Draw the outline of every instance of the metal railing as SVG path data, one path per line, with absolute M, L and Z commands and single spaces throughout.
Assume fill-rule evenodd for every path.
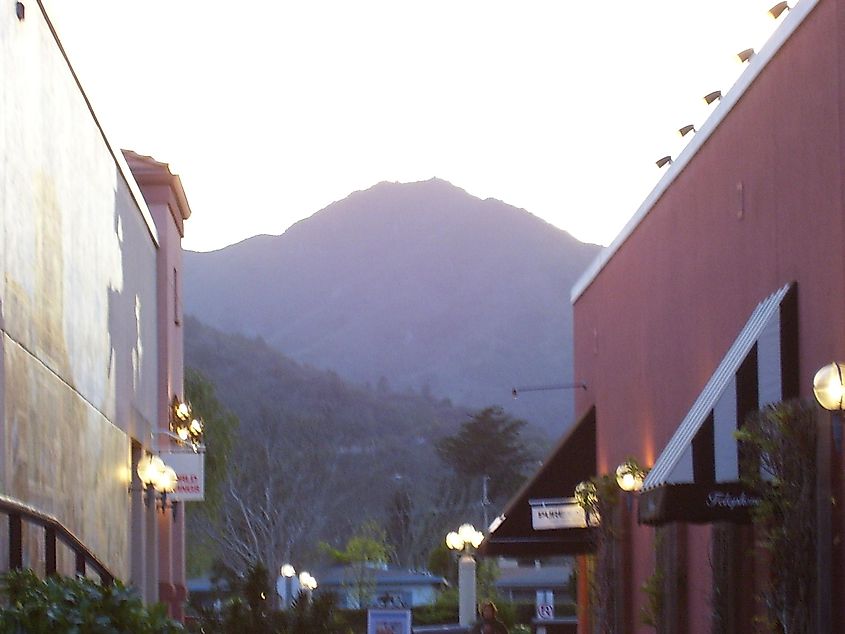
M 23 528 L 25 523 L 41 527 L 44 531 L 45 561 L 45 575 L 53 575 L 57 573 L 57 545 L 60 541 L 75 554 L 75 571 L 77 575 L 85 576 L 89 567 L 99 576 L 102 583 L 108 585 L 114 582 L 114 576 L 108 569 L 82 542 L 55 517 L 16 500 L 0 495 L 0 513 L 8 516 L 9 541 L 8 550 L 9 569 L 20 569 L 24 568 L 23 555 Z

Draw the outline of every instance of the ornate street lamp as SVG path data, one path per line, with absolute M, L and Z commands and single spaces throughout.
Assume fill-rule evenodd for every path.
M 293 578 L 296 574 L 294 566 L 289 563 L 287 563 L 281 566 L 280 571 L 281 576 L 284 578 L 285 588 L 285 595 L 283 603 L 284 610 L 285 609 L 289 608 L 292 602 L 292 590 Z
M 469 524 L 463 524 L 457 532 L 453 531 L 446 535 L 446 544 L 450 549 L 460 552 L 458 581 L 459 589 L 459 624 L 463 627 L 469 627 L 474 620 L 476 600 L 476 562 L 473 554 L 483 540 L 484 535 Z

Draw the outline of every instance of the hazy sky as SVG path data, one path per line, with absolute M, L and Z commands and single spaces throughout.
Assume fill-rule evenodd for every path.
M 653 162 L 665 154 L 677 155 L 685 142 L 676 132 L 685 123 L 700 125 L 714 106 L 706 107 L 701 96 L 719 88 L 725 93 L 744 69 L 734 54 L 751 46 L 758 50 L 779 24 L 765 13 L 775 0 L 540 0 L 484 1 L 320 0 L 239 2 L 210 0 L 44 0 L 68 55 L 112 143 L 169 163 L 181 176 L 194 214 L 186 227 L 186 249 L 212 250 L 259 233 L 277 234 L 332 202 L 383 180 L 408 182 L 439 176 L 481 198 L 493 197 L 525 209 L 585 241 L 608 244 L 663 174 Z

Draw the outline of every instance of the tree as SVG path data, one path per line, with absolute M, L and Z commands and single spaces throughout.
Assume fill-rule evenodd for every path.
M 443 541 L 446 534 L 478 512 L 478 497 L 473 497 L 471 488 L 467 488 L 461 480 L 450 474 L 437 480 L 409 483 L 404 481 L 396 490 L 387 507 L 387 533 L 396 563 L 408 569 L 419 569 L 427 566 L 432 552 Z
M 762 593 L 770 631 L 803 634 L 817 631 L 814 608 L 818 591 L 816 580 L 817 516 L 816 477 L 817 410 L 816 405 L 800 401 L 787 401 L 769 406 L 749 417 L 742 428 L 735 433 L 741 444 L 741 471 L 743 482 L 760 495 L 761 501 L 751 512 L 762 545 L 769 554 L 770 577 Z
M 206 450 L 204 473 L 205 473 L 205 500 L 206 508 L 219 504 L 222 486 L 227 470 L 229 458 L 240 423 L 237 417 L 220 403 L 216 395 L 216 387 L 201 372 L 191 368 L 186 368 L 184 381 L 186 398 L 191 404 L 192 410 L 204 422 L 204 439 Z
M 217 546 L 221 559 L 238 571 L 260 563 L 273 572 L 282 564 L 293 559 L 294 553 L 303 553 L 311 548 L 313 536 L 324 529 L 333 499 L 325 492 L 338 489 L 340 485 L 335 462 L 327 458 L 321 439 L 310 431 L 311 426 L 306 422 L 265 419 L 251 423 L 248 433 L 242 433 L 233 450 L 230 468 L 223 481 L 221 501 L 216 521 L 200 527 Z
M 205 462 L 204 470 L 205 480 L 205 501 L 186 504 L 187 509 L 186 518 L 189 534 L 202 535 L 207 532 L 202 528 L 218 521 L 222 497 L 223 483 L 226 477 L 229 459 L 239 426 L 238 418 L 223 406 L 217 398 L 215 386 L 197 370 L 187 368 L 185 372 L 185 393 L 187 401 L 191 403 L 192 411 L 204 422 Z M 190 576 L 208 572 L 214 557 L 213 549 L 206 539 L 190 539 L 187 545 L 187 560 L 186 565 Z
M 524 479 L 524 471 L 533 459 L 520 434 L 527 422 L 508 416 L 500 407 L 488 407 L 472 415 L 469 421 L 462 424 L 461 429 L 456 435 L 444 438 L 437 442 L 436 449 L 440 458 L 459 476 L 473 479 L 480 483 L 485 477 L 489 477 L 489 496 L 498 500 L 512 494 Z
M 323 550 L 329 554 L 336 562 L 347 566 L 348 573 L 344 583 L 354 606 L 360 608 L 367 607 L 372 600 L 375 592 L 376 584 L 374 569 L 387 564 L 391 557 L 391 551 L 384 529 L 374 522 L 370 521 L 364 523 L 354 535 L 347 540 L 345 548 L 341 550 L 333 548 L 325 543 L 321 544 Z

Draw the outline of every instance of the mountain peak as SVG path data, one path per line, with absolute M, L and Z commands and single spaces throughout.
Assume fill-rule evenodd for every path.
M 430 391 L 434 396 L 470 406 L 502 405 L 516 415 L 549 426 L 562 422 L 572 395 L 562 394 L 513 402 L 509 397 L 513 385 L 571 381 L 569 289 L 598 251 L 527 212 L 494 199 L 481 200 L 441 178 L 409 183 L 382 182 L 330 205 L 278 236 L 244 243 L 210 254 L 185 254 L 185 311 L 222 330 L 261 337 L 293 359 L 336 372 L 349 380 L 375 384 L 383 377 L 399 388 Z

